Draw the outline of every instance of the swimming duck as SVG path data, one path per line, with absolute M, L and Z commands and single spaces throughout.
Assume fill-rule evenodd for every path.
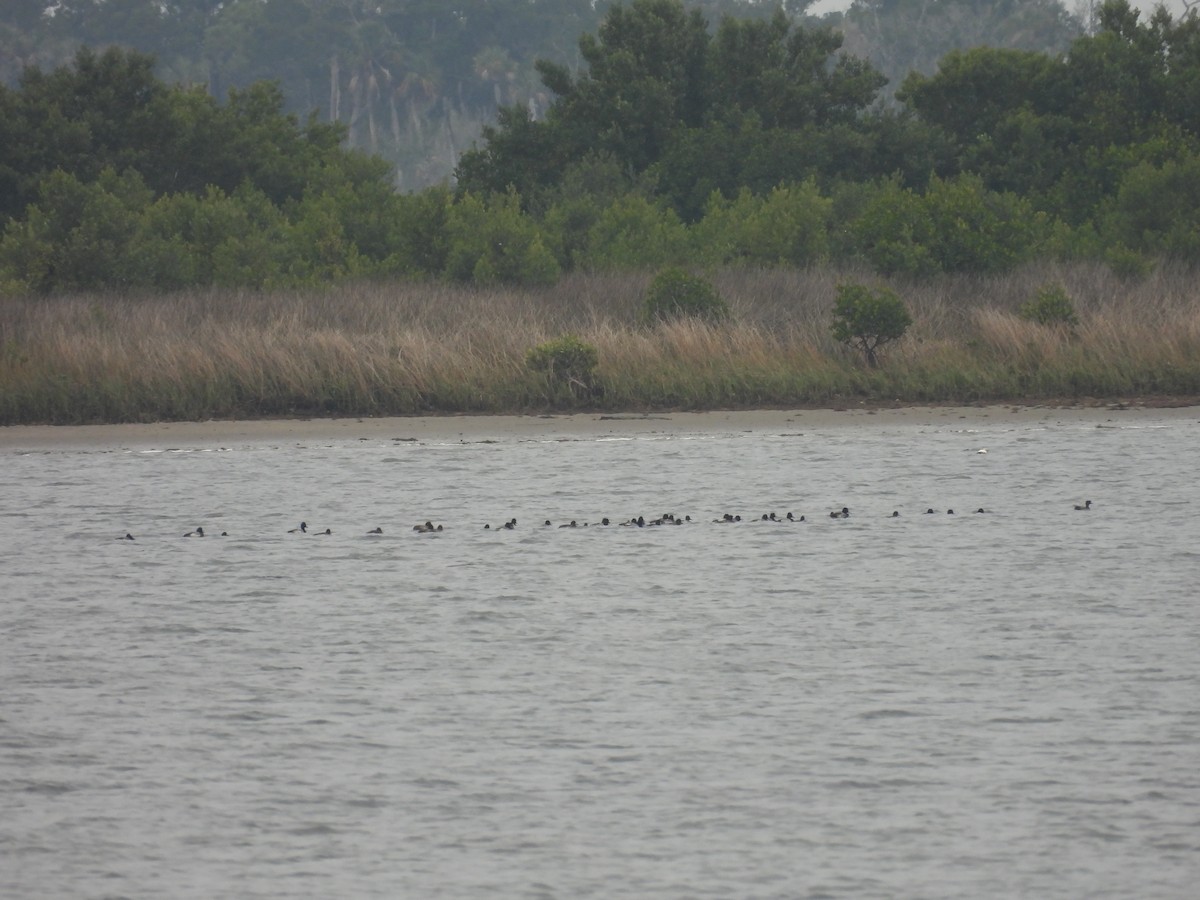
M 1075 510 L 1090 510 L 1092 506 L 1092 500 L 1086 500 L 1084 504 L 1080 505 L 1076 504 L 1074 507 Z
M 947 512 L 948 515 L 954 515 L 954 510 L 952 509 L 948 509 Z
M 505 523 L 503 527 L 508 530 L 514 530 L 517 525 L 517 520 L 515 517 Z
M 931 508 L 927 508 L 925 514 L 934 514 L 935 510 Z
M 561 528 L 574 528 L 578 527 L 577 520 L 571 520 L 570 524 L 564 524 L 557 527 Z M 549 524 L 549 522 L 546 523 Z
M 383 531 L 381 527 L 377 527 L 367 532 L 367 534 L 378 535 L 382 535 Z
M 318 536 L 325 535 L 331 535 L 332 533 L 331 529 L 327 528 L 322 532 L 313 532 L 313 534 Z
M 611 524 L 609 518 L 605 517 L 601 520 L 601 525 L 606 526 L 610 525 Z
M 135 540 L 131 533 L 127 533 L 122 537 L 117 540 L 124 540 L 131 541 Z
M 194 537 L 192 536 L 204 537 L 205 535 L 204 531 L 202 527 L 197 527 L 194 531 L 186 533 L 182 536 L 187 537 Z
M 900 513 L 898 511 L 894 510 L 890 517 L 895 518 L 900 517 Z
M 848 507 L 844 507 L 839 511 L 831 511 L 829 515 L 832 518 L 850 518 L 850 512 Z
M 986 513 L 986 510 L 982 507 L 981 507 L 977 509 L 976 508 L 975 513 L 978 514 Z
M 288 533 L 307 533 L 307 523 L 302 521 L 297 528 L 290 529 Z
M 420 533 L 427 533 L 435 531 L 435 527 L 430 520 L 424 523 L 413 526 L 413 531 Z

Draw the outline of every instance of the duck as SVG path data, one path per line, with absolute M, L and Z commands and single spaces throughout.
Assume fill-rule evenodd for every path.
M 503 525 L 504 528 L 508 530 L 514 530 L 517 525 L 517 519 L 514 517 Z
M 381 527 L 377 527 L 367 532 L 367 534 L 372 535 L 382 535 L 383 531 Z
M 980 507 L 975 510 L 976 515 L 977 514 L 983 514 L 987 512 L 983 507 Z
M 933 514 L 935 514 L 935 510 L 931 508 L 927 508 L 925 512 L 926 515 Z
M 847 519 L 851 516 L 848 507 L 844 507 L 839 511 L 830 511 L 830 517 L 835 519 L 840 518 L 845 518 Z
M 1086 511 L 1092 508 L 1092 500 L 1086 500 L 1083 505 L 1076 504 L 1074 507 L 1075 510 Z
M 122 540 L 131 541 L 135 540 L 131 533 L 127 533 L 122 537 L 118 538 L 118 540 Z
M 600 524 L 604 526 L 608 526 L 612 523 L 610 523 L 610 519 L 606 517 L 602 518 L 602 519 Z
M 579 527 L 576 520 L 571 520 L 570 523 L 557 526 L 560 528 L 574 528 Z
M 186 537 L 204 537 L 205 535 L 204 531 L 202 527 L 197 527 L 194 531 L 186 533 L 182 536 Z
M 431 521 L 426 521 L 424 524 L 418 524 L 413 526 L 413 531 L 419 533 L 428 533 L 433 532 L 436 530 Z
M 544 526 L 542 527 L 549 527 L 552 525 L 551 520 L 547 519 L 544 522 Z M 562 527 L 564 526 L 559 526 Z
M 332 535 L 332 532 L 330 528 L 326 528 L 324 531 L 318 532 L 313 532 L 314 535 L 322 536 L 327 535 Z
M 900 517 L 900 513 L 896 510 L 894 510 L 891 515 L 890 518 L 896 518 Z
M 302 521 L 297 528 L 290 529 L 287 533 L 307 533 L 307 522 Z
M 954 515 L 954 510 L 952 509 L 947 509 L 947 514 L 950 515 Z

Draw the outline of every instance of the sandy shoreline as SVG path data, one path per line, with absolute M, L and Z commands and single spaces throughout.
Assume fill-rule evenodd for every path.
M 96 447 L 172 447 L 325 440 L 425 440 L 504 441 L 545 438 L 593 438 L 608 435 L 766 430 L 797 431 L 812 428 L 871 426 L 957 427 L 1001 423 L 1090 424 L 1131 424 L 1154 421 L 1195 421 L 1200 418 L 1200 406 L 1162 406 L 1116 403 L 1098 406 L 930 406 L 870 409 L 739 410 L 700 412 L 495 416 L 486 415 L 187 422 L 70 426 L 0 426 L 0 450 L 62 449 Z

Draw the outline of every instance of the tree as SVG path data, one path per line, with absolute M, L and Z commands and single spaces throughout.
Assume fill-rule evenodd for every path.
M 645 316 L 650 322 L 665 321 L 683 318 L 694 318 L 713 323 L 721 322 L 729 318 L 730 310 L 726 302 L 709 281 L 701 277 L 692 275 L 679 267 L 669 267 L 659 272 L 653 279 L 647 289 L 645 299 Z
M 838 284 L 832 332 L 835 339 L 862 350 L 869 368 L 878 367 L 878 348 L 903 337 L 912 321 L 908 310 L 894 291 L 884 287 L 875 289 L 859 284 Z
M 733 201 L 728 201 L 714 191 L 702 220 L 692 227 L 694 236 L 707 261 L 717 265 L 737 264 L 806 267 L 827 259 L 829 251 L 827 225 L 831 210 L 831 201 L 822 197 L 812 181 L 800 185 L 782 184 L 760 198 L 744 188 Z
M 870 103 L 887 80 L 864 61 L 838 52 L 843 45 L 843 35 L 828 28 L 794 28 L 782 9 L 777 9 L 770 21 L 724 18 L 718 27 L 709 58 L 712 71 L 713 117 L 721 118 L 734 110 L 756 113 L 765 128 L 797 128 L 807 125 L 823 126 L 851 121 Z
M 521 210 L 516 194 L 491 195 L 487 200 L 471 195 L 464 196 L 450 209 L 446 228 L 449 239 L 446 268 L 446 274 L 453 279 L 488 284 L 501 283 L 535 285 L 552 284 L 559 277 L 560 267 L 543 240 L 536 223 Z
M 840 22 L 847 51 L 868 60 L 885 75 L 894 90 L 913 71 L 928 76 L 940 69 L 943 58 L 953 51 L 964 51 L 983 46 L 1052 55 L 1063 51 L 1082 33 L 1083 25 L 1059 0 L 855 0 Z
M 833 126 L 850 130 L 861 128 L 859 117 L 883 80 L 864 63 L 839 53 L 841 38 L 831 30 L 794 27 L 784 14 L 742 21 L 724 17 L 712 39 L 699 12 L 686 10 L 681 0 L 635 0 L 610 7 L 596 35 L 583 35 L 579 52 L 589 68 L 576 76 L 566 66 L 542 60 L 537 63 L 543 82 L 555 98 L 543 121 L 515 108 L 503 113 L 497 127 L 483 131 L 484 146 L 465 155 L 456 173 L 462 190 L 502 191 L 514 185 L 526 196 L 533 186 L 553 184 L 571 161 L 593 151 L 608 154 L 634 177 L 651 171 L 682 217 L 697 219 L 712 189 L 733 196 L 744 183 L 745 169 L 767 159 L 778 142 L 790 149 L 781 174 L 779 160 L 756 172 L 758 191 L 767 191 L 783 180 L 801 181 L 836 165 L 837 149 L 816 134 Z M 765 143 L 771 148 L 756 156 L 755 149 Z
M 598 349 L 572 333 L 531 348 L 526 355 L 526 365 L 534 371 L 544 373 L 552 384 L 565 384 L 575 397 L 591 397 L 596 393 L 595 370 L 598 364 Z

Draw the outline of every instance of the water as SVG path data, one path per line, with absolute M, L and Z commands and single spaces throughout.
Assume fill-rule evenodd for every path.
M 1200 484 L 1192 477 L 1200 416 L 1120 417 L 1062 421 L 946 419 L 918 424 L 635 431 L 610 438 L 350 439 L 3 451 L 0 558 L 0 895 L 7 897 L 720 897 L 1192 897 L 1200 874 L 1200 523 Z M 540 525 L 673 512 L 698 521 L 683 527 L 543 529 Z M 721 513 L 758 514 L 806 514 L 806 524 L 711 524 Z M 332 536 L 286 534 L 301 519 Z M 412 523 L 443 522 L 444 534 L 413 534 Z M 516 516 L 517 530 L 482 530 Z M 211 536 L 183 539 L 198 524 Z

